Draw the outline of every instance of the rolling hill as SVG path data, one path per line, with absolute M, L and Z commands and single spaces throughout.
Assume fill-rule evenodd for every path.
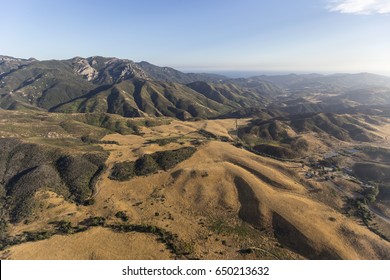
M 318 146 L 318 142 L 327 145 L 336 145 L 339 141 L 352 143 L 353 141 L 370 143 L 381 139 L 376 130 L 359 115 L 343 115 L 332 113 L 308 113 L 295 115 L 281 116 L 270 118 L 254 118 L 245 126 L 240 127 L 238 131 L 238 136 L 256 151 L 265 154 L 279 158 L 301 158 L 315 151 Z M 310 135 L 315 135 L 316 141 L 313 142 Z
M 4 111 L 2 120 L 19 120 L 13 124 L 22 139 L 8 138 L 0 139 L 0 174 L 3 185 L 1 226 L 5 229 L 0 240 L 4 250 L 0 251 L 1 257 L 11 259 L 134 259 L 142 258 L 161 259 L 387 259 L 390 255 L 388 241 L 369 229 L 354 216 L 345 214 L 343 193 L 334 191 L 329 182 L 308 180 L 304 175 L 309 170 L 299 162 L 278 160 L 255 154 L 237 146 L 234 133 L 236 119 L 187 121 L 172 120 L 152 126 L 139 125 L 139 129 L 125 135 L 111 132 L 117 125 L 108 125 L 114 121 L 127 123 L 128 119 L 114 115 L 70 114 Z M 262 125 L 265 139 L 284 139 L 291 133 L 281 120 Z M 89 128 L 97 142 L 83 142 L 81 137 Z M 91 180 L 102 162 L 106 167 L 96 178 Z M 137 118 L 133 120 L 143 124 L 154 119 Z M 5 129 L 12 130 L 6 123 L 0 123 L 2 136 Z M 321 114 L 318 118 L 324 120 L 339 117 Z M 47 134 L 39 135 L 46 127 L 51 127 Z M 6 219 L 7 213 L 14 219 Z M 30 119 L 29 127 L 24 125 Z M 320 125 L 314 121 L 310 125 Z

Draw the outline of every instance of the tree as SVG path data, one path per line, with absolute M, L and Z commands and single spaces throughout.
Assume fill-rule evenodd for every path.
M 375 202 L 376 198 L 379 193 L 379 188 L 377 184 L 376 184 L 369 187 L 365 187 L 363 194 L 367 200 L 371 202 Z

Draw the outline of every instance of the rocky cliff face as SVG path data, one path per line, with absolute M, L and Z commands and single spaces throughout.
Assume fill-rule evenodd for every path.
M 135 78 L 150 80 L 150 78 L 137 64 L 130 60 L 123 60 L 115 58 L 91 57 L 87 58 L 83 58 L 77 57 L 72 60 L 72 65 L 75 73 L 83 77 L 83 78 L 96 84 L 103 84 L 110 83 L 108 84 L 118 83 L 124 80 Z

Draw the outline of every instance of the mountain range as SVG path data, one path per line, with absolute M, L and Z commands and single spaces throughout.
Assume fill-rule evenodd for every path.
M 198 118 L 213 118 L 228 115 L 233 112 L 246 111 L 250 108 L 269 108 L 287 113 L 296 112 L 304 113 L 325 111 L 334 112 L 363 105 L 381 105 L 390 104 L 390 77 L 366 73 L 325 75 L 316 74 L 298 75 L 266 76 L 232 79 L 222 75 L 198 73 L 184 73 L 169 67 L 159 67 L 144 61 L 137 63 L 127 59 L 107 58 L 98 56 L 86 58 L 77 57 L 67 60 L 57 60 L 39 61 L 35 59 L 20 59 L 7 56 L 0 56 L 0 108 L 11 110 L 20 109 L 42 110 L 51 112 L 82 113 L 90 112 L 118 114 L 125 117 L 162 116 L 176 117 L 183 120 Z

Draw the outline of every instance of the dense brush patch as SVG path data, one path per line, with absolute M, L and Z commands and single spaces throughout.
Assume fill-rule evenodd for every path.
M 1 199 L 6 202 L 9 212 L 11 220 L 16 222 L 24 219 L 33 214 L 37 205 L 34 196 L 37 191 L 42 189 L 51 190 L 65 197 L 65 198 L 78 203 L 85 203 L 91 195 L 95 184 L 95 179 L 104 168 L 104 163 L 107 157 L 107 153 L 103 152 L 80 153 L 76 154 L 69 154 L 61 149 L 43 145 L 28 143 L 15 139 L 0 139 L 0 177 Z
M 114 180 L 123 181 L 131 179 L 132 177 L 139 176 L 147 175 L 155 172 L 159 170 L 167 170 L 172 168 L 181 162 L 191 157 L 195 152 L 197 148 L 191 147 L 184 147 L 176 150 L 162 151 L 151 154 L 147 154 L 141 157 L 135 161 L 130 162 L 130 161 L 121 162 L 114 164 L 110 177 L 110 179 Z

